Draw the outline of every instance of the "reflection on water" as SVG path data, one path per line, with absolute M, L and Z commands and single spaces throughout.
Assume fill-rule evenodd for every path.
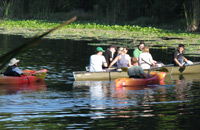
M 35 82 L 28 84 L 12 84 L 4 85 L 0 85 L 0 95 L 4 95 L 4 94 L 6 95 L 9 94 L 7 95 L 12 94 L 18 94 L 19 92 L 22 93 L 31 93 L 33 91 L 46 91 L 47 88 L 44 80 L 39 81 L 41 82 Z
M 118 88 L 116 88 L 114 81 L 80 81 L 82 82 L 73 81 L 72 72 L 75 71 L 84 70 L 85 66 L 89 63 L 89 56 L 92 54 L 95 47 L 87 45 L 87 42 L 78 42 L 67 40 L 50 40 L 44 39 L 44 42 L 37 48 L 32 49 L 18 57 L 20 60 L 19 66 L 23 69 L 33 69 L 38 70 L 46 68 L 48 70 L 47 77 L 44 84 L 17 85 L 11 86 L 4 86 L 0 85 L 0 121 L 1 129 L 198 129 L 199 125 L 200 111 L 199 113 L 200 101 L 200 75 L 167 75 L 164 85 L 139 86 Z M 26 40 L 18 36 L 0 35 L 1 39 L 0 46 L 0 55 L 20 44 Z M 163 61 L 167 62 L 171 59 L 167 58 L 172 55 L 167 52 L 169 51 L 157 50 L 150 50 L 156 61 Z M 129 50 L 130 55 L 133 50 Z M 156 55 L 161 53 L 164 55 Z

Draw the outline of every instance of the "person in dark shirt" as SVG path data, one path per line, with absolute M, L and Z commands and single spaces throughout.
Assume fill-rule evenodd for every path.
M 104 56 L 108 65 L 109 66 L 112 61 L 113 61 L 115 52 L 116 52 L 117 48 L 115 45 L 110 45 L 110 47 L 105 51 Z
M 193 64 L 191 61 L 187 60 L 188 59 L 184 57 L 184 52 L 183 54 L 184 49 L 184 45 L 183 44 L 179 44 L 178 49 L 179 50 L 176 50 L 173 56 L 173 61 L 174 65 L 182 67 L 186 64 Z
M 10 61 L 6 70 L 4 73 L 4 75 L 9 76 L 21 76 L 23 71 L 17 67 L 18 63 L 20 60 L 15 59 L 17 58 L 12 58 Z

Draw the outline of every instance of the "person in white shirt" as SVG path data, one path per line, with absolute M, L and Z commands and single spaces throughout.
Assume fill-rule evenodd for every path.
M 150 66 L 155 66 L 157 62 L 158 61 L 153 60 L 152 56 L 149 52 L 149 49 L 146 45 L 143 49 L 141 54 L 139 55 L 138 60 L 138 65 L 142 67 L 144 69 L 149 69 L 152 67 Z
M 97 53 L 90 56 L 90 60 L 89 71 L 92 72 L 96 72 L 103 71 L 102 65 L 105 67 L 107 67 L 107 65 L 104 55 L 103 57 L 103 52 L 105 52 L 102 47 L 97 47 L 96 49 Z

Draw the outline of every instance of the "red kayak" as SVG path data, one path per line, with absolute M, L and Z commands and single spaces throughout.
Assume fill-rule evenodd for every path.
M 156 72 L 152 73 L 154 72 L 150 73 L 151 75 L 151 77 L 143 79 L 141 78 L 120 78 L 115 80 L 116 87 L 136 86 L 143 85 L 158 84 L 163 83 L 164 80 L 166 75 L 166 72 L 162 72 L 154 73 Z
M 37 71 L 33 70 L 24 70 L 23 73 L 25 75 L 17 76 L 7 76 L 1 75 L 0 78 L 0 84 L 6 85 L 4 84 L 28 84 L 30 83 L 39 81 L 45 78 L 46 77 L 47 69 L 44 69 L 42 70 Z

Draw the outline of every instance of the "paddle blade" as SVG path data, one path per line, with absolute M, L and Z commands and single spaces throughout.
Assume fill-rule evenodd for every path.
M 47 69 L 44 69 L 42 70 L 37 71 L 33 70 L 23 70 L 23 75 L 30 76 L 35 76 L 39 79 L 44 79 L 46 77 Z
M 164 72 L 168 72 L 170 71 L 166 68 L 163 67 L 161 68 L 156 69 L 156 71 Z
M 39 42 L 41 39 L 42 38 L 50 33 L 51 33 L 59 28 L 60 28 L 70 23 L 75 21 L 77 18 L 78 17 L 73 17 L 73 18 L 56 27 L 51 29 L 48 31 L 40 35 L 37 35 L 33 37 L 33 38 L 28 41 L 24 43 L 20 46 L 12 50 L 5 54 L 0 57 L 0 69 L 2 69 L 10 60 L 11 59 L 17 55 L 24 52 L 29 49 L 37 46 L 41 43 Z
M 121 67 L 121 70 L 125 72 L 127 72 L 128 68 L 126 67 Z
M 46 77 L 46 73 L 42 72 L 40 73 L 36 73 L 35 76 L 39 79 L 44 79 Z
M 185 70 L 185 66 L 179 68 L 179 72 L 181 73 Z

